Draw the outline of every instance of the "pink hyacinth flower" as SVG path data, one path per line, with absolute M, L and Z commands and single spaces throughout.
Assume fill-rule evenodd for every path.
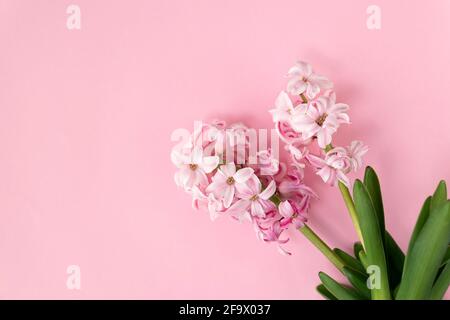
M 302 168 L 296 165 L 292 165 L 285 176 L 279 184 L 278 189 L 279 193 L 285 198 L 290 198 L 298 196 L 311 196 L 317 199 L 317 196 L 311 188 L 304 184 L 303 179 L 303 172 Z
M 199 209 L 201 205 L 206 206 L 210 215 L 212 221 L 216 220 L 219 216 L 221 212 L 225 209 L 221 201 L 215 198 L 214 194 L 212 193 L 205 195 L 198 187 L 194 186 L 191 191 L 192 191 L 192 205 L 194 209 Z
M 261 191 L 262 187 L 260 180 L 254 175 L 244 184 L 238 184 L 236 185 L 238 201 L 231 206 L 227 211 L 229 213 L 233 215 L 240 215 L 249 210 L 251 215 L 257 217 L 265 217 L 267 211 L 274 209 L 274 204 L 269 200 L 276 191 L 276 183 L 272 180 L 265 190 Z
M 229 208 L 235 196 L 236 184 L 244 183 L 251 177 L 254 171 L 251 167 L 243 168 L 236 171 L 236 167 L 234 163 L 230 163 L 219 167 L 216 174 L 212 177 L 212 182 L 206 189 L 207 192 L 212 192 L 217 196 L 223 199 L 224 207 Z
M 278 207 L 280 215 L 284 218 L 281 222 L 281 227 L 288 226 L 291 222 L 296 229 L 303 227 L 307 219 L 305 215 L 309 207 L 309 197 L 305 197 L 299 202 L 288 200 L 281 202 Z
M 350 184 L 349 178 L 345 175 L 351 170 L 350 162 L 345 149 L 340 147 L 331 150 L 326 153 L 324 159 L 310 154 L 307 157 L 309 161 L 317 170 L 316 174 L 320 176 L 324 182 L 334 186 L 336 185 L 337 181 L 340 181 L 349 188 Z
M 327 90 L 333 88 L 333 83 L 325 77 L 314 73 L 311 65 L 303 61 L 299 61 L 289 70 L 287 76 L 289 79 L 287 86 L 287 91 L 293 95 L 299 95 L 305 93 L 306 97 L 310 100 L 316 98 L 318 94 L 322 91 Z
M 267 177 L 271 177 L 280 173 L 280 161 L 272 155 L 272 150 L 269 149 L 267 150 L 258 151 L 256 159 L 257 159 L 256 164 L 249 165 L 255 169 L 255 171 L 260 178 Z
M 213 156 L 203 157 L 203 150 L 199 147 L 194 147 L 190 154 L 183 154 L 177 151 L 173 151 L 171 155 L 172 161 L 180 169 L 175 175 L 175 181 L 178 186 L 184 187 L 187 191 L 191 190 L 195 186 L 203 186 L 208 184 L 207 174 L 212 172 L 219 164 L 219 157 Z
M 329 97 L 322 96 L 309 104 L 307 109 L 305 112 L 299 111 L 294 112 L 291 122 L 292 127 L 299 132 L 301 132 L 304 139 L 308 139 L 312 137 L 317 137 L 318 144 L 322 149 L 332 142 L 332 135 L 334 134 L 341 123 L 349 123 L 350 121 L 348 116 L 345 112 L 349 109 L 348 105 L 340 103 L 335 104 L 335 95 L 333 94 Z
M 286 229 L 281 226 L 281 225 L 280 221 L 275 221 L 268 229 L 263 232 L 264 236 L 263 240 L 267 242 L 274 242 L 278 244 L 278 251 L 282 254 L 287 255 L 291 255 L 291 253 L 286 250 L 282 245 L 288 242 L 289 238 L 284 239 L 280 239 L 282 232 Z
M 292 102 L 289 96 L 286 92 L 282 91 L 278 96 L 275 101 L 275 108 L 268 111 L 272 114 L 273 120 L 274 122 L 287 121 L 289 121 L 292 114 L 294 110 L 294 107 Z M 303 106 L 306 107 L 306 105 Z
M 275 123 L 275 128 L 276 130 L 278 135 L 283 142 L 287 144 L 298 143 L 307 144 L 311 141 L 310 140 L 306 140 L 306 141 L 303 139 L 301 134 L 295 131 L 292 127 L 289 122 L 283 121 Z
M 352 141 L 350 145 L 350 146 L 347 147 L 347 152 L 350 162 L 351 167 L 353 171 L 357 171 L 358 169 L 362 167 L 363 163 L 362 162 L 362 157 L 368 152 L 369 148 L 360 141 Z

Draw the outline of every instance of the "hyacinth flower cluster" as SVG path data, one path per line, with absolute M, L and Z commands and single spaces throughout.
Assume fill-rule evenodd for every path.
M 258 238 L 266 242 L 276 243 L 280 253 L 289 254 L 284 245 L 290 239 L 283 233 L 291 226 L 299 230 L 338 268 L 342 267 L 342 262 L 316 233 L 306 223 L 311 200 L 318 197 L 304 182 L 304 168 L 309 164 L 324 181 L 331 185 L 339 185 L 354 222 L 358 235 L 360 235 L 359 225 L 356 220 L 356 213 L 348 190 L 349 182 L 347 175 L 350 171 L 357 171 L 362 165 L 362 158 L 368 149 L 359 141 L 352 141 L 348 147 L 332 147 L 332 138 L 341 124 L 349 124 L 348 105 L 337 102 L 332 83 L 326 78 L 313 72 L 310 64 L 298 62 L 288 72 L 287 90 L 280 93 L 275 102 L 275 108 L 269 111 L 272 115 L 279 138 L 284 142 L 291 156 L 291 163 L 287 164 L 278 160 L 278 154 L 273 154 L 271 148 L 255 150 L 261 143 L 257 141 L 254 130 L 240 123 L 227 126 L 223 120 L 197 124 L 192 133 L 188 132 L 180 143 L 173 148 L 171 155 L 172 161 L 178 168 L 175 177 L 176 184 L 192 196 L 193 208 L 205 208 L 213 221 L 221 215 L 227 215 L 239 221 L 250 221 Z
M 288 237 L 282 234 L 291 226 L 295 228 L 304 228 L 313 233 L 305 224 L 312 199 L 316 197 L 315 193 L 303 182 L 303 169 L 295 164 L 288 165 L 278 160 L 278 154 L 273 154 L 271 147 L 258 151 L 255 130 L 240 123 L 227 126 L 224 121 L 214 121 L 210 123 L 197 123 L 193 133 L 184 138 L 181 143 L 174 147 L 171 154 L 172 162 L 177 166 L 178 170 L 175 174 L 175 183 L 192 196 L 192 206 L 197 209 L 201 208 L 207 210 L 212 221 L 225 214 L 239 221 L 249 221 L 253 226 L 257 236 L 262 241 L 276 244 L 280 252 L 284 254 L 290 254 L 283 245 L 289 241 Z
M 294 163 L 303 168 L 310 166 L 322 179 L 326 183 L 332 186 L 338 185 L 350 214 L 358 236 L 362 240 L 361 233 L 354 206 L 349 192 L 350 182 L 348 175 L 351 171 L 355 172 L 362 167 L 363 159 L 369 148 L 360 141 L 353 141 L 347 146 L 333 146 L 333 138 L 340 126 L 350 124 L 350 118 L 348 114 L 349 105 L 336 102 L 336 95 L 332 81 L 321 75 L 315 73 L 311 65 L 299 60 L 287 73 L 288 80 L 286 90 L 281 92 L 276 99 L 274 108 L 270 110 L 276 130 L 281 140 L 286 144 L 286 148 L 289 152 Z
M 299 230 L 347 279 L 350 285 L 343 285 L 323 272 L 318 273 L 321 283 L 316 290 L 327 299 L 351 300 L 378 299 L 442 299 L 450 284 L 450 267 L 448 241 L 450 234 L 450 203 L 445 182 L 441 181 L 433 195 L 425 199 L 405 255 L 386 228 L 380 183 L 375 171 L 371 166 L 366 167 L 363 181 L 356 179 L 353 183 L 353 192 L 348 191 L 351 184 L 348 174 L 362 168 L 362 159 L 369 149 L 361 141 L 353 141 L 347 147 L 333 145 L 333 139 L 341 125 L 349 124 L 348 105 L 336 102 L 336 95 L 331 81 L 315 73 L 310 65 L 304 62 L 297 62 L 288 72 L 287 88 L 278 95 L 274 108 L 270 110 L 274 121 L 277 135 L 284 143 L 290 155 L 290 164 L 278 161 L 278 143 L 272 148 L 261 147 L 261 141 L 256 141 L 256 131 L 241 124 L 226 125 L 222 120 L 194 127 L 193 133 L 184 130 L 181 143 L 174 147 L 171 154 L 173 163 L 178 167 L 175 177 L 176 184 L 192 196 L 193 208 L 205 208 L 213 221 L 224 214 L 239 221 L 250 220 L 259 239 L 269 243 L 275 243 L 281 253 L 290 254 L 284 246 L 289 240 L 285 232 L 291 227 Z M 359 239 L 354 245 L 353 256 L 340 248 L 331 249 L 307 224 L 307 216 L 313 199 L 318 197 L 304 182 L 303 170 L 308 167 L 312 168 L 325 183 L 339 187 Z
M 348 147 L 332 147 L 333 136 L 342 124 L 350 124 L 350 119 L 347 113 L 349 106 L 343 103 L 336 103 L 336 95 L 333 89 L 333 83 L 323 76 L 316 74 L 308 63 L 299 61 L 289 70 L 287 75 L 288 79 L 287 90 L 280 93 L 275 102 L 275 108 L 270 110 L 277 131 L 281 140 L 285 142 L 294 162 L 303 167 L 309 164 L 314 168 L 323 181 L 333 186 L 340 182 L 349 187 L 348 172 L 357 171 L 362 165 L 362 157 L 369 149 L 360 141 L 352 141 Z M 322 151 L 318 154 L 312 152 L 316 144 Z

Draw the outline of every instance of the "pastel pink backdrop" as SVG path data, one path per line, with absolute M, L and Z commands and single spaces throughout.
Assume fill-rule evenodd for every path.
M 344 144 L 355 138 L 363 140 L 372 148 L 366 159 L 379 173 L 383 188 L 388 227 L 404 249 L 424 197 L 432 192 L 439 179 L 450 181 L 450 112 L 448 95 L 450 79 L 450 1 L 298 1 L 86 1 L 2 1 L 0 8 L 0 298 L 195 298 L 316 299 L 317 271 L 323 270 L 342 279 L 328 262 L 299 234 L 291 232 L 293 257 L 281 256 L 273 246 L 258 242 L 250 226 L 224 218 L 212 223 L 206 213 L 192 211 L 189 197 L 176 187 L 173 181 L 174 168 L 170 162 L 171 132 L 179 127 L 192 128 L 194 120 L 222 117 L 229 121 L 242 120 L 252 127 L 269 128 L 273 125 L 268 113 L 278 92 L 285 87 L 284 74 L 297 58 L 311 62 L 316 70 L 335 81 L 339 101 L 348 103 L 353 124 L 342 128 L 337 139 Z M 308 180 L 322 197 L 314 203 L 310 223 L 331 244 L 349 249 L 356 237 L 337 189 L 325 186 L 312 174 Z M 66 27 L 66 7 L 73 3 L 81 7 L 82 30 L 69 31 Z M 367 30 L 365 9 L 371 4 L 379 5 L 382 11 L 381 31 Z M 81 290 L 67 290 L 66 285 L 66 267 L 73 264 L 81 266 Z

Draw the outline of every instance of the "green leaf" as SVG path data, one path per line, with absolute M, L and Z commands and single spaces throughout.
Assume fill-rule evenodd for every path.
M 362 242 L 355 242 L 353 246 L 353 251 L 355 258 L 356 258 L 361 261 L 359 258 L 359 255 L 360 251 L 364 251 L 364 249 L 361 243 Z
M 367 269 L 369 265 L 366 254 L 365 254 L 364 250 L 360 250 L 358 255 L 359 259 L 363 265 L 366 270 L 367 270 Z
M 435 282 L 431 291 L 430 299 L 434 300 L 438 300 L 442 299 L 446 292 L 450 284 L 450 263 L 446 263 L 445 267 L 443 269 Z
M 448 247 L 448 242 L 450 234 L 450 202 L 448 201 L 438 207 L 433 207 L 432 211 L 416 238 L 406 260 L 402 280 L 397 295 L 397 299 L 426 299 L 430 297 L 432 287 L 442 261 Z
M 405 258 L 404 267 L 405 268 L 413 247 L 416 240 L 429 216 L 431 200 L 433 198 L 430 196 L 428 197 L 427 197 L 421 209 L 412 234 L 409 243 L 407 253 Z
M 396 297 L 400 286 L 399 284 L 394 290 L 393 292 L 393 296 Z
M 337 300 L 337 298 L 332 295 L 331 292 L 329 292 L 323 284 L 321 284 L 317 286 L 316 289 L 320 295 L 321 294 L 325 299 L 330 300 Z
M 430 206 L 430 212 L 432 212 L 434 208 L 438 208 L 441 205 L 446 202 L 447 198 L 447 190 L 445 181 L 441 180 L 438 185 L 432 197 L 431 203 Z
M 404 253 L 398 245 L 390 234 L 386 230 L 385 239 L 385 248 L 387 260 L 388 270 L 389 276 L 390 288 L 394 288 L 397 287 L 401 280 L 405 257 Z
M 364 298 L 356 292 L 356 290 L 347 287 L 342 285 L 326 274 L 322 272 L 319 272 L 319 277 L 322 282 L 322 283 L 331 294 L 339 300 L 360 300 Z
M 450 261 L 450 246 L 448 246 L 442 262 L 440 267 L 442 268 L 443 267 Z
M 380 231 L 384 243 L 385 226 L 384 211 L 381 190 L 379 180 L 377 175 L 375 171 L 371 166 L 367 166 L 365 170 L 364 180 L 364 184 L 368 192 L 373 204 L 375 211 L 377 215 Z
M 385 229 L 385 225 L 384 212 L 381 189 L 378 177 L 375 171 L 372 167 L 368 166 L 365 171 L 364 180 L 364 184 L 366 187 L 372 201 L 375 211 L 377 215 L 385 251 L 390 288 L 395 288 L 400 281 L 403 268 L 404 258 L 404 254 L 390 234 Z
M 371 298 L 371 292 L 367 285 L 367 278 L 368 278 L 367 274 L 363 274 L 350 268 L 346 267 L 344 267 L 343 272 L 349 281 L 352 285 L 358 292 L 360 294 L 366 299 L 370 300 Z
M 400 282 L 403 268 L 404 258 L 404 254 L 390 234 L 385 229 L 385 223 L 384 212 L 381 189 L 378 177 L 375 171 L 372 167 L 368 166 L 365 171 L 364 180 L 364 184 L 366 187 L 372 201 L 375 211 L 377 214 L 379 224 L 385 250 L 386 259 L 389 278 L 390 287 L 395 288 L 398 284 Z
M 338 248 L 333 249 L 333 250 L 338 257 L 344 262 L 345 266 L 351 267 L 353 269 L 362 273 L 365 273 L 365 269 L 361 262 L 350 255 L 344 251 Z
M 361 181 L 357 179 L 354 184 L 353 192 L 353 196 L 358 217 L 362 233 L 367 260 L 369 266 L 373 265 L 378 267 L 380 271 L 380 288 L 376 288 L 372 289 L 372 298 L 375 300 L 381 300 L 390 299 L 389 281 L 388 277 L 386 259 L 384 249 L 383 238 L 380 229 L 378 217 L 367 189 Z

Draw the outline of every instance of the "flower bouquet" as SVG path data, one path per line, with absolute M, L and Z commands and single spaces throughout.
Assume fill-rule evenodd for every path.
M 278 142 L 269 147 L 264 139 L 258 139 L 257 131 L 240 123 L 228 125 L 223 121 L 216 120 L 210 123 L 196 123 L 193 133 L 183 131 L 182 141 L 172 149 L 171 157 L 178 170 L 175 175 L 175 183 L 191 195 L 193 208 L 203 208 L 208 211 L 212 220 L 225 214 L 239 221 L 248 221 L 253 227 L 259 240 L 275 245 L 282 254 L 291 255 L 285 246 L 289 239 L 284 234 L 288 228 L 298 229 L 348 279 L 348 284 L 340 284 L 325 273 L 319 272 L 320 283 L 316 290 L 327 299 L 442 299 L 450 283 L 449 249 L 450 227 L 450 207 L 445 182 L 440 182 L 434 194 L 425 200 L 412 235 L 406 255 L 402 251 L 385 227 L 384 213 L 380 183 L 376 173 L 371 167 L 366 167 L 363 181 L 356 179 L 350 193 L 351 183 L 348 174 L 361 168 L 363 155 L 369 150 L 361 141 L 354 141 L 345 147 L 332 145 L 333 136 L 341 125 L 349 124 L 348 105 L 337 102 L 332 82 L 325 77 L 315 73 L 310 65 L 304 62 L 297 62 L 288 72 L 287 90 L 280 93 L 276 99 L 274 108 L 270 110 L 278 137 L 284 144 L 290 160 L 283 163 L 278 156 Z M 339 188 L 353 224 L 359 241 L 355 242 L 353 255 L 337 248 L 332 249 L 310 227 L 307 222 L 311 202 L 319 196 L 305 182 L 304 171 L 309 166 L 325 183 Z

